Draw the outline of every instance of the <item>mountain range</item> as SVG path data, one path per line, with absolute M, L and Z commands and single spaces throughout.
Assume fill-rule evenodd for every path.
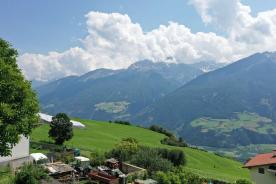
M 198 68 L 190 65 L 182 64 L 169 64 L 162 62 L 154 63 L 148 60 L 144 60 L 133 64 L 126 69 L 118 70 L 100 69 L 89 72 L 81 76 L 72 76 L 57 80 L 40 86 L 33 86 L 38 93 L 41 106 L 41 111 L 53 114 L 60 112 L 65 112 L 72 116 L 91 119 L 108 120 L 121 119 L 128 120 L 143 109 L 189 81 L 204 73 Z
M 191 81 L 164 97 L 145 109 L 135 117 L 135 121 L 147 125 L 152 124 L 157 122 L 163 126 L 175 130 L 190 143 L 200 145 L 215 146 L 219 145 L 225 147 L 229 146 L 253 144 L 271 143 L 275 143 L 276 137 L 275 121 L 276 117 L 276 53 L 257 53 L 220 69 L 204 74 Z
M 225 66 L 214 62 L 203 62 L 194 64 L 154 63 L 148 60 L 138 62 L 125 69 L 119 70 L 99 69 L 80 76 L 67 77 L 35 88 L 38 93 L 41 104 L 41 111 L 53 114 L 60 112 L 65 112 L 72 116 L 91 119 L 106 120 L 127 120 L 140 125 L 147 126 L 157 124 L 173 131 L 185 139 L 188 143 L 197 145 L 217 147 L 233 147 L 240 145 L 275 143 L 276 137 L 276 53 L 258 53 Z

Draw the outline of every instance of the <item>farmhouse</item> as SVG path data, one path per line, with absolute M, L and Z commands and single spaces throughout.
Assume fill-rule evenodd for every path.
M 275 184 L 276 182 L 276 151 L 275 149 L 272 153 L 260 154 L 251 159 L 246 163 L 244 167 L 249 169 L 252 180 L 255 181 L 256 184 Z
M 99 166 L 91 172 L 88 175 L 91 180 L 95 182 L 98 182 L 106 184 L 126 184 L 127 182 L 127 178 L 133 176 L 139 178 L 144 178 L 146 175 L 146 169 L 141 168 L 127 163 L 121 162 L 113 158 L 112 158 L 105 160 L 105 166 Z M 152 180 L 139 180 L 139 182 L 135 182 L 141 184 L 139 183 L 154 184 L 154 183 L 150 182 L 154 180 Z
M 16 168 L 20 166 L 25 162 L 28 162 L 29 160 L 29 138 L 27 138 L 23 136 L 21 136 L 19 143 L 15 145 L 15 146 L 12 150 L 11 156 L 5 157 L 0 157 L 0 165 L 7 165 L 9 164 L 12 168 Z

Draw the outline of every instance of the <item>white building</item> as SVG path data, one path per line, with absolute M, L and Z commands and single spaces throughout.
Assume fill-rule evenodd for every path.
M 29 160 L 29 147 L 30 143 L 29 142 L 29 138 L 27 138 L 23 136 L 21 136 L 21 138 L 18 144 L 15 145 L 15 146 L 12 150 L 11 156 L 5 157 L 0 157 L 0 165 L 4 165 L 11 164 L 9 165 L 13 168 L 15 168 L 21 165 L 25 162 L 28 162 Z
M 46 114 L 42 113 L 38 113 L 42 122 L 49 123 L 52 121 L 53 116 Z M 73 125 L 75 127 L 81 128 L 85 128 L 85 125 L 77 121 L 71 120 L 70 121 Z
M 275 149 L 272 153 L 262 154 L 257 155 L 246 163 L 244 167 L 249 169 L 251 177 L 252 180 L 257 184 L 276 184 L 276 151 Z

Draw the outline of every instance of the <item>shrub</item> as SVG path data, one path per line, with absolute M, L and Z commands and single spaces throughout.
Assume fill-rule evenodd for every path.
M 185 165 L 186 161 L 185 155 L 183 151 L 181 150 L 176 149 L 172 150 L 166 149 L 157 149 L 159 153 L 162 157 L 163 158 L 168 160 L 174 164 L 174 166 L 176 166 Z
M 48 176 L 45 171 L 41 166 L 29 164 L 25 164 L 20 168 L 19 172 L 16 173 L 14 181 L 15 184 L 39 184 L 41 179 L 47 179 Z
M 154 179 L 158 181 L 159 184 L 199 184 L 203 183 L 207 181 L 207 179 L 200 177 L 190 172 L 185 171 L 182 169 L 175 169 L 174 171 L 170 172 L 158 172 L 154 175 Z
M 175 136 L 174 135 L 174 134 L 163 128 L 156 125 L 153 125 L 149 127 L 150 130 L 163 134 L 169 137 Z
M 167 137 L 162 140 L 161 141 L 162 144 L 164 144 L 172 146 L 183 147 L 187 147 L 187 144 L 181 139 L 183 138 L 179 138 L 179 140 L 177 140 L 175 136 L 170 136 L 172 137 Z
M 106 157 L 113 157 L 119 160 L 120 161 L 125 161 L 130 160 L 133 155 L 138 151 L 138 141 L 136 139 L 132 138 L 125 138 L 118 144 L 117 144 L 115 148 L 110 151 L 111 152 L 106 153 Z
M 117 120 L 113 122 L 116 124 L 129 125 L 131 125 L 131 123 L 127 121 L 119 121 Z
M 104 165 L 106 159 L 104 155 L 102 154 L 97 153 L 99 152 L 92 152 L 90 155 L 90 163 L 93 167 L 94 166 Z
M 143 168 L 147 169 L 147 170 L 150 175 L 154 173 L 152 172 L 159 171 L 168 171 L 172 169 L 173 167 L 172 163 L 169 160 L 162 158 L 162 154 L 161 156 L 157 149 L 147 148 L 149 147 L 143 147 L 143 149 L 139 149 L 139 151 L 134 155 L 133 156 L 131 160 L 131 163 Z
M 236 182 L 236 184 L 251 184 L 253 183 L 245 179 L 238 179 Z
M 134 138 L 130 137 L 126 138 L 123 138 L 122 141 L 131 143 L 139 145 L 138 144 L 138 140 Z

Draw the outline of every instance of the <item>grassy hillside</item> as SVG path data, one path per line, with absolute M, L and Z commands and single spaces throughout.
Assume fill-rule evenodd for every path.
M 221 133 L 228 133 L 234 130 L 235 129 L 241 128 L 245 128 L 258 133 L 267 134 L 275 134 L 276 132 L 276 128 L 272 120 L 268 118 L 257 115 L 259 114 L 253 113 L 244 112 L 242 113 L 235 113 L 236 118 L 228 119 L 220 119 L 204 118 L 200 118 L 193 121 L 192 121 L 191 125 L 194 127 L 198 127 L 200 128 L 202 132 L 215 131 Z
M 66 145 L 79 148 L 86 151 L 92 151 L 96 150 L 102 153 L 111 149 L 123 138 L 132 137 L 138 140 L 140 144 L 152 147 L 169 147 L 160 143 L 160 140 L 164 138 L 164 135 L 142 128 L 131 126 L 115 124 L 111 123 L 94 121 L 86 120 L 81 120 L 87 127 L 84 129 L 74 129 L 74 138 L 70 141 L 66 143 Z M 207 152 L 194 149 L 190 148 L 179 148 L 184 150 L 187 160 L 186 169 L 203 176 L 226 181 L 234 181 L 239 178 L 249 178 L 248 171 L 242 168 L 242 164 L 238 162 L 229 159 L 223 158 Z M 31 137 L 32 141 L 51 141 L 48 137 L 48 133 L 49 125 L 43 125 L 35 129 Z

